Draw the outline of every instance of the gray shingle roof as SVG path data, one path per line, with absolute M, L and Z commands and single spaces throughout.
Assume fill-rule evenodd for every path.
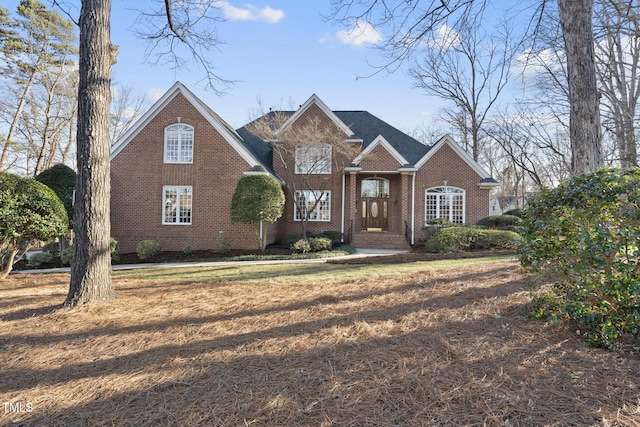
M 367 111 L 334 111 L 333 113 L 356 134 L 349 139 L 363 139 L 362 149 L 364 149 L 375 140 L 378 136 L 382 136 L 391 145 L 413 166 L 417 162 L 429 151 L 430 147 L 421 143 L 415 139 L 378 118 Z M 236 131 L 243 139 L 246 147 L 250 150 L 265 164 L 272 167 L 273 152 L 268 144 L 249 132 L 246 125 Z M 291 116 L 296 112 L 290 111 L 284 111 L 280 113 Z
M 245 126 L 235 131 L 239 134 L 245 147 L 249 150 L 268 168 L 270 173 L 276 175 L 273 169 L 273 150 L 268 144 L 248 131 Z
M 333 111 L 355 134 L 355 136 L 363 139 L 363 150 L 380 135 L 386 139 L 412 166 L 418 161 L 429 151 L 430 147 L 421 143 L 415 139 L 366 111 Z

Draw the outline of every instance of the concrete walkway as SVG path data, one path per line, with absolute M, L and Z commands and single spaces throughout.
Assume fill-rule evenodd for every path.
M 384 256 L 409 252 L 409 250 L 393 249 L 356 249 L 355 253 L 347 255 L 332 257 L 307 259 L 287 260 L 266 260 L 244 261 L 221 261 L 193 262 L 150 263 L 113 265 L 112 271 L 157 268 L 171 268 L 194 267 L 237 265 L 235 264 L 256 265 L 283 264 L 308 263 L 324 263 L 329 260 L 361 258 L 366 257 Z M 70 273 L 70 267 L 62 267 L 64 268 L 40 269 L 35 269 L 12 271 L 11 274 L 35 274 L 58 273 Z

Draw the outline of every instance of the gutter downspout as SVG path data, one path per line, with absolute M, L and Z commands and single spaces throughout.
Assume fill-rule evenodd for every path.
M 412 200 L 411 221 L 411 227 L 412 231 L 411 240 L 411 246 L 415 245 L 415 190 L 416 176 L 416 172 L 413 172 L 412 181 Z
M 342 175 L 342 190 L 341 211 L 341 242 L 344 243 L 345 221 L 345 192 L 346 178 L 344 172 Z
M 263 235 L 263 221 L 261 220 L 259 224 L 260 243 L 261 248 L 260 248 L 261 250 L 264 242 L 265 237 Z

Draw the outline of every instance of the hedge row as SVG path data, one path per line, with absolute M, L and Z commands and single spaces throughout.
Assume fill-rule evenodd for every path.
M 452 252 L 470 250 L 503 249 L 515 249 L 515 244 L 519 237 L 518 233 L 508 230 L 498 230 L 467 227 L 448 227 L 441 229 L 430 238 L 425 244 L 427 250 L 431 252 Z

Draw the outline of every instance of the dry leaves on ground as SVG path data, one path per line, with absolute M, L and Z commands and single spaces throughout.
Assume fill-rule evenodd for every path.
M 220 281 L 162 281 L 115 279 L 118 298 L 112 302 L 70 310 L 58 308 L 66 294 L 68 275 L 15 275 L 0 288 L 0 358 L 0 400 L 6 408 L 0 416 L 1 425 L 47 426 L 483 426 L 640 426 L 640 361 L 637 354 L 615 353 L 587 347 L 571 327 L 527 320 L 531 298 L 515 261 L 437 270 L 428 267 L 403 277 L 316 282 L 305 280 L 279 284 Z M 31 406 L 31 411 L 17 412 L 18 404 Z

